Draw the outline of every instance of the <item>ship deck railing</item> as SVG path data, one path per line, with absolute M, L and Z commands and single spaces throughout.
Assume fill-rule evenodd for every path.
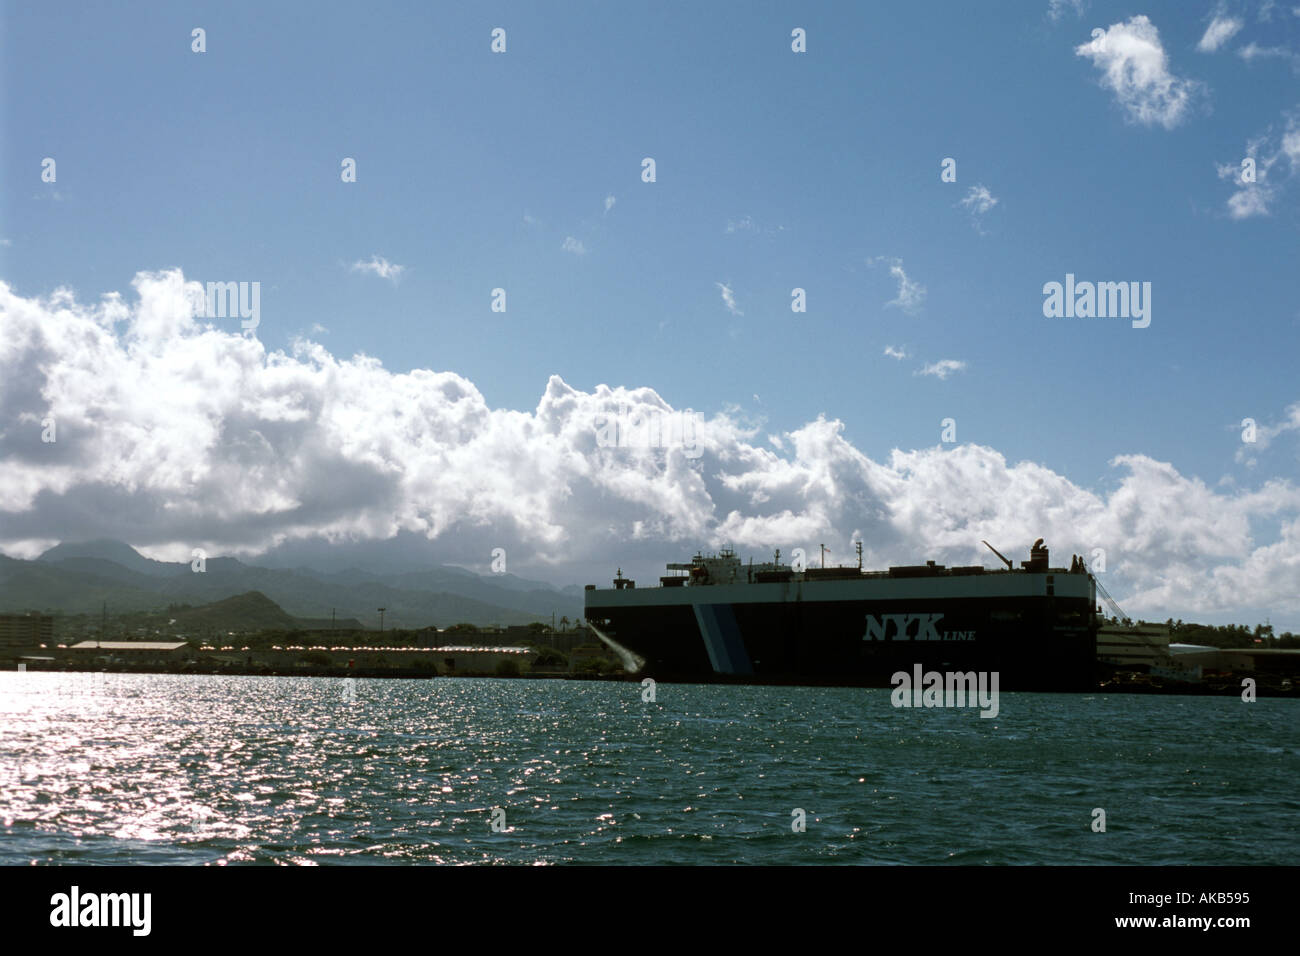
M 874 580 L 885 579 L 905 580 L 938 577 L 963 577 L 997 575 L 1039 573 L 1068 575 L 1090 573 L 1086 571 L 1072 571 L 1067 568 L 1049 568 L 1037 571 L 1021 568 L 992 568 L 980 566 L 931 568 L 923 566 L 904 566 L 908 573 L 899 574 L 894 571 L 859 571 L 861 578 Z M 802 572 L 788 572 L 791 576 L 784 581 L 761 582 L 748 580 L 746 575 L 738 574 L 734 582 L 739 584 L 762 583 L 817 582 L 819 568 L 812 568 Z M 688 575 L 679 575 L 684 585 L 651 584 L 639 589 L 651 589 L 667 587 L 688 587 L 717 586 L 718 582 L 708 582 L 704 584 L 692 584 Z M 826 576 L 825 580 L 854 580 L 853 576 L 847 574 L 843 577 Z M 826 568 L 827 571 L 850 572 L 852 568 Z M 756 573 L 772 574 L 770 568 Z M 811 577 L 805 573 L 809 570 L 815 573 Z

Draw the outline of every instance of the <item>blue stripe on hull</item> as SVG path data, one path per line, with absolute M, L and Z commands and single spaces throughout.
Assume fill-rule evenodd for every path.
M 752 666 L 744 645 L 732 606 L 728 604 L 717 604 L 713 605 L 697 604 L 694 608 L 697 622 L 704 641 L 714 673 L 741 675 L 752 675 Z

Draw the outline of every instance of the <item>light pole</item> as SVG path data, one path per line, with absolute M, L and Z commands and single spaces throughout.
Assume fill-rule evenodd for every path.
M 379 613 L 380 617 L 380 631 L 382 636 L 384 627 L 383 620 L 383 616 L 386 609 L 382 607 L 377 609 Z

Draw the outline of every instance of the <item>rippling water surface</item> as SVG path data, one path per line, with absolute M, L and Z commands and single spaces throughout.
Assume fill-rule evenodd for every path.
M 997 719 L 980 718 L 976 709 L 893 709 L 887 690 L 658 685 L 655 702 L 645 702 L 638 684 L 485 679 L 371 680 L 144 675 L 0 673 L 0 863 L 399 863 L 966 863 L 1293 864 L 1300 853 L 1298 702 L 1233 698 L 1003 694 Z M 1106 812 L 1106 833 L 1091 831 L 1094 807 Z M 806 812 L 807 832 L 793 832 L 796 809 Z M 504 810 L 504 831 L 492 827 L 496 810 Z

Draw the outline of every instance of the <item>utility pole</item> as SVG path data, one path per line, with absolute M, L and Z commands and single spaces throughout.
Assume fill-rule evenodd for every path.
M 825 569 L 825 557 L 826 549 L 824 544 L 820 544 L 821 554 L 821 567 Z
M 379 613 L 380 617 L 380 630 L 381 636 L 384 629 L 383 616 L 386 609 L 382 607 L 377 609 Z
M 331 631 L 336 630 L 336 609 L 332 607 L 331 612 L 331 623 L 332 621 Z

